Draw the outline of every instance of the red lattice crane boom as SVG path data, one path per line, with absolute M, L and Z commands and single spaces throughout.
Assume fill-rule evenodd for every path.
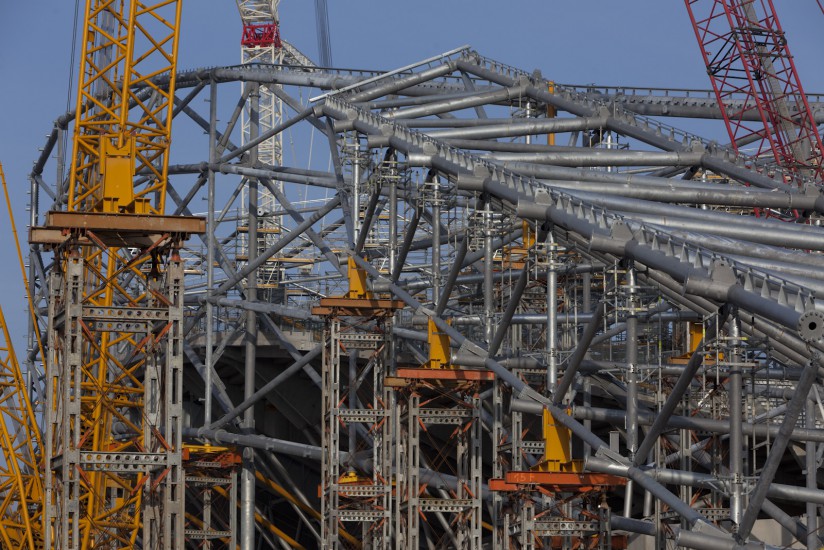
M 733 145 L 737 149 L 746 144 L 754 144 L 759 158 L 771 154 L 777 164 L 791 174 L 812 177 L 819 182 L 824 176 L 821 165 L 822 143 L 772 0 L 685 0 L 698 42 Z

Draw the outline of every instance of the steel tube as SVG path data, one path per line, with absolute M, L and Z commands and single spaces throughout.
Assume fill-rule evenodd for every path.
M 736 524 L 740 522 L 743 511 L 743 496 L 744 492 L 743 481 L 743 448 L 744 442 L 742 425 L 744 421 L 743 412 L 742 371 L 744 359 L 741 347 L 740 321 L 738 317 L 738 311 L 733 311 L 728 322 L 729 337 L 732 348 L 730 355 L 732 362 L 729 366 L 728 391 L 730 423 L 729 444 L 729 468 L 732 479 L 732 490 L 730 496 L 730 518 Z
M 271 380 L 229 411 L 222 417 L 206 427 L 209 429 L 214 430 L 221 428 L 246 411 L 285 381 L 302 369 L 312 361 L 321 355 L 323 349 L 323 345 L 318 345 Z
M 547 344 L 548 363 L 546 385 L 548 392 L 554 394 L 558 380 L 558 367 L 557 363 L 558 349 L 557 341 L 558 337 L 557 329 L 558 317 L 558 279 L 556 243 L 551 229 L 547 236 L 547 244 L 549 248 L 547 279 L 547 314 L 546 318 L 547 330 L 546 340 Z
M 680 429 L 680 428 L 724 434 L 729 433 L 729 424 L 727 420 L 719 420 L 707 418 L 678 416 L 671 416 L 666 425 L 666 429 Z M 588 419 L 598 421 L 608 422 L 620 426 L 626 422 L 626 411 L 598 408 L 573 407 L 572 416 L 580 420 Z M 748 436 L 777 438 L 779 431 L 779 426 L 748 423 L 742 423 L 743 433 Z M 791 431 L 791 440 L 796 441 L 813 441 L 819 443 L 824 442 L 824 430 L 811 430 L 803 428 L 797 428 Z M 652 412 L 640 410 L 638 416 L 640 425 L 650 425 L 654 420 Z
M 553 403 L 560 404 L 574 381 L 575 376 L 588 349 L 596 333 L 599 329 L 603 320 L 605 304 L 599 300 L 596 305 L 591 314 L 591 318 L 587 324 L 575 349 L 567 361 L 561 365 L 564 370 L 564 374 L 553 395 Z
M 749 502 L 742 518 L 736 535 L 739 541 L 746 540 L 749 536 L 759 512 L 783 457 L 785 451 L 792 437 L 793 429 L 801 412 L 805 406 L 807 396 L 818 373 L 818 359 L 817 357 L 806 366 L 798 385 L 798 390 L 789 403 L 783 420 L 780 426 L 755 487 L 750 495 Z
M 798 539 L 807 545 L 807 550 L 818 550 L 821 546 L 821 537 L 818 533 L 818 511 L 815 503 L 807 501 L 805 512 L 806 514 L 806 539 Z M 818 490 L 817 472 L 818 467 L 816 443 L 807 441 L 805 445 L 805 473 L 806 489 L 811 490 Z M 806 401 L 805 414 L 805 426 L 809 429 L 815 429 L 815 406 L 813 401 L 809 399 Z
M 699 513 L 670 492 L 664 487 L 637 467 L 614 463 L 595 456 L 587 456 L 583 467 L 588 471 L 605 473 L 625 477 L 634 481 L 657 498 L 669 506 L 692 526 L 700 522 L 705 524 L 706 520 Z
M 252 449 L 246 448 L 242 452 L 240 530 L 240 550 L 253 550 L 255 537 L 255 476 L 254 453 Z M 250 310 L 246 311 L 244 372 L 244 398 L 248 400 L 255 392 L 257 336 L 257 313 Z M 257 179 L 248 179 L 248 238 L 247 255 L 250 265 L 254 262 L 258 254 L 257 230 L 258 224 L 258 194 Z M 250 97 L 250 139 L 254 140 L 258 136 L 260 99 L 258 84 L 251 84 L 252 90 Z M 257 301 L 257 269 L 253 268 L 249 272 L 246 281 L 245 295 L 248 300 Z M 254 409 L 250 408 L 244 411 L 242 427 L 246 433 L 252 433 L 255 428 L 255 420 Z M 257 162 L 258 154 L 257 145 L 250 148 L 250 161 L 253 166 Z
M 548 133 L 561 133 L 575 131 L 580 131 L 603 128 L 606 117 L 577 117 L 575 118 L 538 119 L 523 120 L 511 119 L 504 121 L 495 121 L 481 120 L 471 126 L 429 131 L 426 133 L 431 137 L 442 140 L 461 139 L 481 140 L 530 135 L 540 135 Z M 399 123 L 413 128 L 412 120 L 395 119 Z M 428 121 L 419 123 L 425 126 Z
M 410 108 L 394 110 L 384 114 L 385 117 L 391 120 L 398 118 L 410 119 L 435 115 L 482 105 L 506 101 L 524 96 L 525 86 L 515 86 L 486 92 L 481 92 L 465 98 L 450 99 Z
M 272 256 L 277 253 L 299 236 L 307 229 L 330 212 L 340 204 L 340 196 L 336 195 L 310 217 L 303 223 L 298 225 L 276 243 L 252 260 L 243 268 L 227 279 L 214 293 L 217 295 L 223 294 L 230 288 L 234 286 L 244 278 L 259 267 Z
M 215 208 L 215 174 L 213 170 L 209 170 L 208 175 L 207 206 L 207 215 L 206 228 L 207 234 L 206 269 L 207 281 L 206 293 L 207 301 L 205 307 L 205 318 L 206 328 L 204 412 L 204 425 L 210 425 L 212 416 L 212 358 L 214 334 L 213 317 L 213 305 L 208 300 L 213 290 L 214 284 L 214 242 L 216 229 L 214 216 Z M 209 143 L 209 163 L 213 163 L 216 156 L 217 92 L 217 86 L 215 82 L 210 83 L 210 120 Z
M 514 288 L 509 296 L 506 309 L 503 314 L 502 318 L 497 322 L 498 326 L 495 332 L 489 347 L 489 354 L 492 356 L 496 355 L 500 347 L 511 324 L 511 320 L 516 310 L 520 304 L 521 298 L 529 280 L 530 262 L 526 260 Z
M 652 450 L 656 441 L 666 426 L 670 417 L 675 411 L 702 364 L 704 355 L 703 351 L 709 342 L 713 341 L 712 336 L 719 324 L 723 326 L 729 313 L 729 308 L 723 307 L 719 313 L 719 317 L 711 320 L 706 329 L 705 335 L 693 353 L 672 389 L 669 396 L 662 406 L 646 435 L 639 448 L 633 464 L 638 466 L 640 460 L 645 460 Z

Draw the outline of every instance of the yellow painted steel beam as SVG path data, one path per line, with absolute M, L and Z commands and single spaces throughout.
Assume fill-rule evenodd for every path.
M 303 511 L 308 513 L 315 519 L 320 519 L 322 514 L 310 506 L 300 501 L 284 488 L 270 479 L 262 475 L 260 472 L 256 471 L 255 474 L 258 481 L 262 483 L 264 487 L 271 490 L 291 503 L 297 506 Z M 341 528 L 340 533 L 342 537 L 356 548 L 362 548 L 362 543 L 346 531 Z
M 3 339 L 0 343 L 0 447 L 4 461 L 0 466 L 0 537 L 4 548 L 11 550 L 31 550 L 44 548 L 42 459 L 41 448 L 41 438 L 25 380 L 14 353 L 5 319 L 0 308 L 0 327 Z

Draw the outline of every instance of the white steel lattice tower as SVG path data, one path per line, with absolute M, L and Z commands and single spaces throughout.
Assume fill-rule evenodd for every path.
M 243 28 L 241 43 L 241 64 L 279 65 L 283 63 L 283 50 L 279 32 L 278 11 L 279 0 L 237 0 Z M 259 186 L 256 216 L 248 216 L 248 200 L 241 200 L 241 220 L 256 220 L 257 228 L 255 239 L 259 253 L 269 247 L 277 238 L 281 228 L 279 217 L 275 216 L 277 199 L 266 187 Z M 258 129 L 256 135 L 261 135 L 278 125 L 282 119 L 282 103 L 268 86 L 260 86 L 257 119 Z M 281 301 L 276 291 L 280 276 L 280 263 L 274 258 L 257 270 L 257 285 L 266 299 Z M 257 147 L 257 163 L 268 167 L 282 165 L 282 138 L 280 133 L 261 142 Z M 248 94 L 242 117 L 242 144 L 250 142 L 252 116 L 251 109 L 252 102 Z M 248 258 L 248 238 L 242 238 L 238 261 Z M 249 235 L 247 226 L 241 234 Z M 280 182 L 272 181 L 275 186 L 281 187 Z M 241 226 L 247 222 L 241 221 Z

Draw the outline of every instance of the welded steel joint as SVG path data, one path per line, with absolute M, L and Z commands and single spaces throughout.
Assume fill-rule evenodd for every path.
M 812 343 L 821 340 L 824 335 L 824 312 L 813 309 L 808 309 L 799 317 L 797 330 L 800 338 L 807 343 Z
M 737 277 L 731 266 L 727 263 L 723 261 L 714 261 L 711 266 L 708 276 L 704 276 L 699 270 L 693 270 L 688 273 L 684 284 L 684 288 L 687 293 L 695 294 L 720 302 L 727 302 L 730 288 L 738 283 Z

